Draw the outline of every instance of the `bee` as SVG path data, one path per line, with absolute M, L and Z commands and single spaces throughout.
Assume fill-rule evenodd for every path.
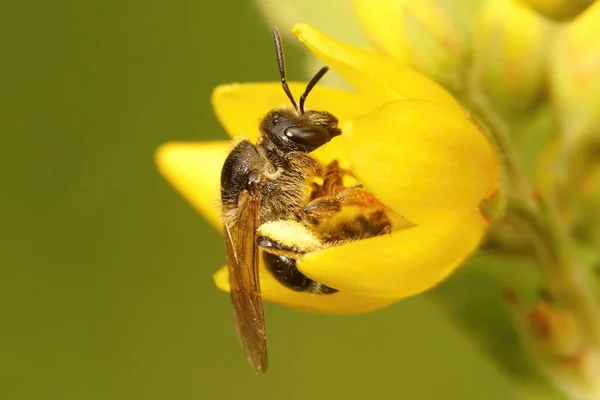
M 296 268 L 296 260 L 306 253 L 352 241 L 380 235 L 389 232 L 391 228 L 385 206 L 358 184 L 346 188 L 343 183 L 343 177 L 352 173 L 341 168 L 336 160 L 325 166 L 309 154 L 342 134 L 337 118 L 327 111 L 305 110 L 305 102 L 310 92 L 327 71 L 329 67 L 322 67 L 309 82 L 297 105 L 288 85 L 281 39 L 277 29 L 273 28 L 273 36 L 283 91 L 290 100 L 292 107 L 282 107 L 269 111 L 259 124 L 260 134 L 256 145 L 246 139 L 236 144 L 225 160 L 221 174 L 221 201 L 230 285 L 238 335 L 248 361 L 256 373 L 266 371 L 268 367 L 265 322 L 259 278 L 259 262 L 262 253 L 264 265 L 279 283 L 293 290 L 322 295 L 334 295 L 338 290 L 306 277 Z

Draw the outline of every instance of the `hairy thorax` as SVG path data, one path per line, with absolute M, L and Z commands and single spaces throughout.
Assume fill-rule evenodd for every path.
M 259 216 L 259 223 L 283 219 L 300 219 L 302 208 L 310 201 L 311 189 L 310 183 L 314 176 L 320 175 L 320 167 L 318 162 L 310 156 L 302 153 L 290 153 L 283 155 L 269 151 L 266 155 L 274 169 L 274 173 L 265 172 L 263 185 L 261 189 L 261 208 Z

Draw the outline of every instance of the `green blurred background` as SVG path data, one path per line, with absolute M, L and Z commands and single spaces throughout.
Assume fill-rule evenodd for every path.
M 299 399 L 303 398 L 516 399 L 511 384 L 457 328 L 429 297 L 419 296 L 370 315 L 342 317 L 301 313 L 268 303 L 267 307 L 271 369 L 265 376 L 254 376 L 238 345 L 229 298 L 213 286 L 211 274 L 225 261 L 222 239 L 159 175 L 152 160 L 155 148 L 166 141 L 226 138 L 208 103 L 212 87 L 223 82 L 278 80 L 269 28 L 250 0 L 101 1 L 58 1 L 5 2 L 0 13 L 0 131 L 2 135 L 0 217 L 0 399 Z M 309 55 L 288 41 L 285 47 L 290 78 L 302 78 L 302 59 Z

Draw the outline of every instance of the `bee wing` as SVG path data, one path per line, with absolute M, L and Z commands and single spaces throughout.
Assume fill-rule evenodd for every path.
M 265 325 L 259 278 L 259 253 L 255 235 L 258 228 L 258 221 L 260 201 L 258 194 L 249 197 L 248 192 L 242 192 L 239 199 L 236 218 L 224 226 L 224 233 L 227 252 L 227 260 L 232 300 L 235 312 L 238 335 L 247 358 L 256 373 L 266 371 L 268 366 Z

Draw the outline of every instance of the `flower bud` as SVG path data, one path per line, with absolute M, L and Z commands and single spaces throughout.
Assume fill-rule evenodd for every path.
M 539 351 L 547 357 L 567 358 L 578 352 L 583 344 L 583 337 L 581 331 L 574 318 L 570 313 L 563 311 L 557 309 L 545 301 L 540 301 L 529 314 L 529 324 L 532 337 Z
M 407 65 L 428 76 L 452 91 L 460 91 L 464 84 L 465 63 L 470 49 L 469 34 L 470 23 L 474 18 L 477 7 L 467 6 L 462 2 L 442 0 L 382 0 L 378 1 L 356 0 L 355 5 L 358 16 L 368 35 L 379 49 Z
M 550 24 L 534 12 L 515 0 L 489 0 L 483 7 L 475 29 L 474 64 L 475 84 L 490 100 L 494 106 L 508 116 L 518 115 L 530 110 L 532 106 L 541 96 L 546 45 L 549 36 Z
M 558 113 L 566 147 L 573 148 L 577 147 L 580 142 L 588 140 L 592 136 L 600 137 L 600 131 L 597 127 L 600 122 L 600 49 L 597 39 L 600 35 L 600 3 L 596 3 L 571 23 L 563 28 L 559 33 L 550 60 L 550 76 L 553 101 Z
M 556 21 L 567 21 L 576 17 L 587 8 L 594 3 L 595 0 L 522 0 L 522 2 L 528 5 L 532 8 L 546 17 Z
M 571 398 L 584 399 L 596 398 L 600 388 L 600 382 L 598 378 L 600 371 L 600 367 L 597 350 L 590 346 L 580 327 L 572 314 L 565 310 L 561 310 L 544 301 L 540 301 L 529 314 L 529 324 L 534 353 L 540 364 L 558 387 Z

